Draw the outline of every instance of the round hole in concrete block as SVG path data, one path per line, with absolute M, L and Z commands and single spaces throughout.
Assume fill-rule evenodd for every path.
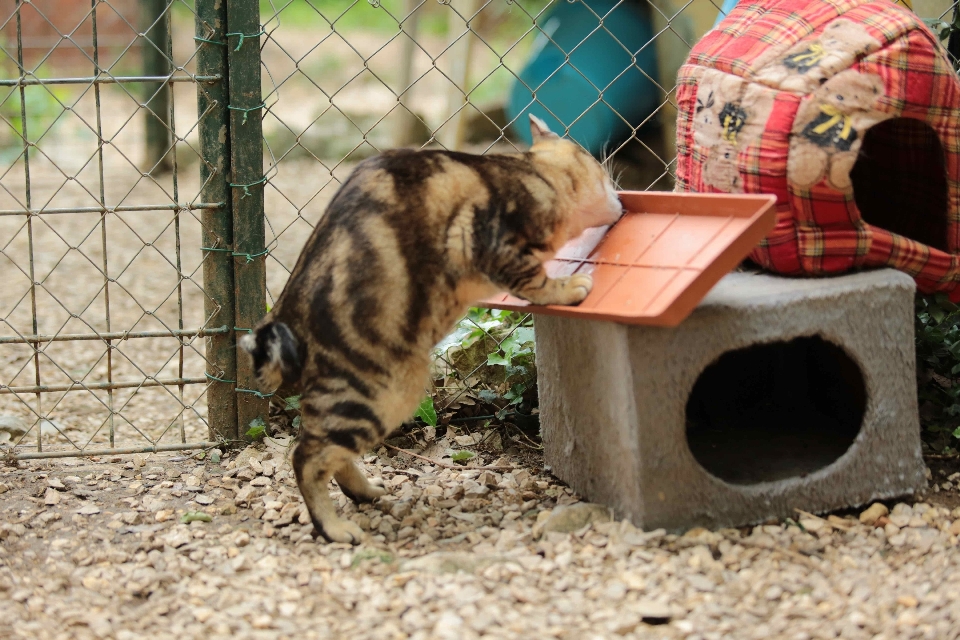
M 731 484 L 754 484 L 801 476 L 831 464 L 847 451 L 860 429 L 866 406 L 866 388 L 860 367 L 842 348 L 819 337 L 815 336 L 748 347 L 725 353 L 703 371 L 694 385 L 686 406 L 686 432 L 688 445 L 696 460 L 711 474 Z

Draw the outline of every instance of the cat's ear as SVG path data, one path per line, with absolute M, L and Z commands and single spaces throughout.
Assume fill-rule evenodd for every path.
M 552 132 L 544 121 L 531 113 L 529 115 L 531 135 L 534 144 L 547 140 L 558 139 L 559 137 L 556 133 Z

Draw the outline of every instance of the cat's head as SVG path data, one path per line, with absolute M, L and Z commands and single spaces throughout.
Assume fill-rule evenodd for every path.
M 532 114 L 529 114 L 533 144 L 531 151 L 537 159 L 537 164 L 551 174 L 548 178 L 568 201 L 568 209 L 574 219 L 570 220 L 574 236 L 587 228 L 613 224 L 622 216 L 623 210 L 614 182 L 605 167 L 588 152 L 573 141 L 562 138 L 550 130 L 546 123 Z

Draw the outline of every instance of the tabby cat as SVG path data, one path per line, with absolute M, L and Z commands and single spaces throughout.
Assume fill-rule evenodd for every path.
M 331 541 L 359 543 L 361 527 L 338 516 L 326 486 L 334 477 L 345 495 L 357 502 L 376 500 L 385 490 L 370 483 L 353 461 L 360 453 L 372 449 L 414 412 L 428 385 L 432 350 L 474 302 L 504 290 L 537 304 L 578 304 L 593 286 L 589 274 L 549 278 L 543 266 L 563 244 L 590 227 L 612 224 L 623 214 L 614 186 L 601 164 L 576 144 L 555 135 L 540 119 L 530 116 L 534 145 L 525 153 L 482 156 L 442 151 L 393 150 L 361 162 L 335 195 L 302 252 L 280 298 L 252 334 L 244 336 L 238 344 L 251 355 L 261 391 L 298 385 L 301 391 L 301 434 L 292 458 L 296 478 L 316 530 Z

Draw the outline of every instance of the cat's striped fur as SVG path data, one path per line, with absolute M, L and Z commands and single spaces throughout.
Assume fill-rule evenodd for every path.
M 373 501 L 385 491 L 367 481 L 354 462 L 355 456 L 379 443 L 389 432 L 411 416 L 428 387 L 432 347 L 449 332 L 471 304 L 503 289 L 538 304 L 575 304 L 584 299 L 593 283 L 587 274 L 550 279 L 542 266 L 561 246 L 587 228 L 614 223 L 623 212 L 612 183 L 602 166 L 580 147 L 551 133 L 543 122 L 531 117 L 534 144 L 527 153 L 483 156 L 439 151 L 390 151 L 360 163 L 335 196 L 306 245 L 275 307 L 239 345 L 251 354 L 262 391 L 298 384 L 301 390 L 301 434 L 293 456 L 295 475 L 316 529 L 330 540 L 359 543 L 362 531 L 356 524 L 338 517 L 327 491 L 327 481 L 334 476 L 344 493 L 356 501 Z

